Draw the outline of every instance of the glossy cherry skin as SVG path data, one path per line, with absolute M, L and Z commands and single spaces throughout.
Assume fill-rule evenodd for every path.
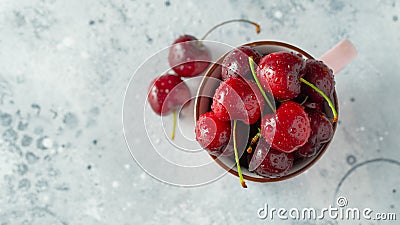
M 317 111 L 322 112 L 324 111 L 324 108 L 323 103 L 307 102 L 305 104 L 304 102 L 304 107 L 308 109 L 313 109 Z
M 259 52 L 252 48 L 248 46 L 241 46 L 235 49 L 234 49 L 227 54 L 222 62 L 221 67 L 222 67 L 222 71 L 221 75 L 223 80 L 226 80 L 231 77 L 240 77 L 248 79 L 252 78 L 248 57 L 252 57 L 255 63 L 259 62 L 262 56 Z
M 256 164 L 260 165 L 253 171 L 259 175 L 268 178 L 275 178 L 284 176 L 288 174 L 292 167 L 294 161 L 294 157 L 292 153 L 287 153 L 283 152 L 270 148 L 268 144 L 262 139 L 260 139 L 259 143 L 256 148 L 252 157 L 251 161 L 260 161 Z
M 313 84 L 319 89 L 323 92 L 329 97 L 333 94 L 334 87 L 335 83 L 332 69 L 331 69 L 321 61 L 318 61 L 314 59 L 308 59 L 306 62 L 305 72 L 304 79 Z M 325 101 L 323 97 L 317 92 L 310 87 L 302 83 L 301 92 L 309 97 L 313 102 L 317 103 L 321 103 Z
M 333 126 L 329 119 L 321 112 L 316 110 L 308 109 L 307 108 L 307 112 L 309 117 L 311 129 L 311 132 L 309 140 L 316 144 L 325 143 L 331 140 L 333 136 Z
M 271 90 L 272 94 L 277 100 L 282 101 L 292 99 L 299 95 L 301 91 L 301 84 L 300 79 L 303 75 L 304 71 L 305 63 L 301 56 L 292 52 L 285 52 L 275 52 L 267 55 L 262 58 L 258 64 L 257 72 L 257 76 L 262 86 L 266 90 Z
M 188 87 L 182 80 L 179 76 L 174 75 L 170 74 L 168 74 L 158 77 L 152 81 L 149 87 L 148 97 L 148 101 L 151 107 L 155 113 L 159 115 L 163 115 L 167 114 L 176 109 L 182 106 L 185 102 L 189 101 L 191 96 L 190 91 Z
M 268 114 L 263 117 L 261 124 L 261 133 L 262 135 L 268 143 L 272 143 L 272 148 L 284 152 L 289 153 L 294 151 L 305 144 L 310 136 L 311 130 L 310 122 L 307 114 L 304 110 L 302 106 L 295 102 L 291 101 L 286 101 L 281 104 L 278 108 L 275 114 Z
M 202 42 L 197 40 L 194 36 L 188 35 L 184 35 L 176 39 L 173 44 L 170 48 L 168 58 L 169 64 L 176 74 L 183 77 L 193 77 L 198 75 L 205 71 L 209 65 L 211 61 L 211 55 L 209 51 Z
M 212 110 L 219 119 L 223 121 L 237 120 L 241 120 L 247 124 L 253 124 L 259 120 L 261 116 L 261 110 L 264 106 L 262 94 L 261 93 L 254 82 L 250 81 L 246 81 L 240 78 L 234 78 L 232 77 L 225 81 L 221 82 L 220 86 L 216 89 L 211 107 Z
M 331 140 L 333 136 L 333 125 L 326 116 L 322 113 L 316 110 L 311 109 L 307 109 L 308 114 L 310 122 L 311 130 L 310 136 L 306 144 L 298 149 L 297 155 L 306 158 L 316 155 L 322 144 L 327 142 Z
M 195 132 L 198 143 L 211 154 L 216 156 L 220 155 L 222 150 L 228 143 L 230 139 L 231 133 L 231 123 L 228 121 L 222 121 L 217 118 L 213 112 L 207 112 L 199 117 L 196 123 Z

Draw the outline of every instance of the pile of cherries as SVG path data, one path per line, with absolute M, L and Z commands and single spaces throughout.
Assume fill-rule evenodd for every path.
M 314 59 L 304 59 L 300 54 L 282 51 L 263 55 L 250 46 L 241 46 L 228 53 L 222 62 L 221 69 L 222 82 L 215 92 L 211 106 L 211 111 L 200 116 L 196 124 L 196 138 L 201 146 L 214 156 L 234 154 L 242 187 L 247 187 L 241 173 L 240 164 L 247 167 L 250 172 L 254 172 L 262 177 L 271 178 L 281 177 L 288 174 L 295 163 L 316 155 L 326 142 L 330 141 L 333 135 L 333 125 L 337 120 L 337 113 L 332 101 L 335 83 L 332 70 L 322 62 Z M 251 127 L 249 134 L 239 134 L 249 136 L 246 144 L 247 150 L 239 158 L 236 140 L 236 130 L 237 122 Z M 333 119 L 329 119 L 324 109 L 327 102 L 333 113 Z M 230 142 L 233 138 L 233 152 Z

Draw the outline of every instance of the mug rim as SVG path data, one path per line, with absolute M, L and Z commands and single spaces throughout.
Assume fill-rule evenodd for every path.
M 324 154 L 328 148 L 333 139 L 325 143 L 323 147 L 306 165 L 290 174 L 281 177 L 271 178 L 262 177 L 258 175 L 256 175 L 260 177 L 255 177 L 244 174 L 242 174 L 244 179 L 250 181 L 262 183 L 271 182 L 276 182 L 292 178 L 304 172 L 315 164 Z M 229 51 L 223 55 L 214 63 L 212 63 L 205 73 L 200 83 L 198 90 L 196 94 L 194 110 L 194 118 L 196 123 L 200 115 L 200 108 L 199 99 L 203 98 L 201 94 L 204 90 L 205 84 L 208 78 L 218 67 L 222 61 L 229 52 Z M 274 46 L 287 48 L 297 52 L 309 59 L 315 59 L 312 55 L 300 48 L 290 44 L 279 41 L 266 40 L 262 41 L 257 41 L 246 43 L 239 46 L 247 46 L 252 47 L 264 45 Z M 210 154 L 208 154 L 215 162 L 225 170 L 230 173 L 238 177 L 239 177 L 238 172 L 234 169 L 229 167 L 215 156 Z M 336 88 L 334 88 L 333 95 L 333 99 L 336 111 L 339 113 L 338 100 L 336 92 Z M 333 136 L 335 134 L 338 122 L 336 122 L 331 125 L 333 125 Z

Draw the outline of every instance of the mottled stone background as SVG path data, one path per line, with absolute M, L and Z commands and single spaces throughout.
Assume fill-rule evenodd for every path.
M 217 224 L 268 224 L 257 217 L 257 210 L 266 203 L 271 207 L 310 207 L 321 208 L 329 206 L 339 194 L 348 197 L 350 207 L 368 207 L 381 212 L 396 212 L 399 221 L 400 184 L 399 113 L 400 55 L 400 2 L 393 0 L 346 1 L 342 0 L 314 1 L 243 1 L 233 0 L 211 1 L 179 1 L 49 0 L 16 1 L 2 0 L 0 4 L 0 225 L 29 224 Z M 340 106 L 340 124 L 330 149 L 318 163 L 306 173 L 287 181 L 268 184 L 249 183 L 249 189 L 242 190 L 235 176 L 228 175 L 209 185 L 196 188 L 183 188 L 173 187 L 154 180 L 140 169 L 130 156 L 123 137 L 121 117 L 124 92 L 131 75 L 141 63 L 155 52 L 167 46 L 180 34 L 188 33 L 200 36 L 214 24 L 231 18 L 249 18 L 262 24 L 262 33 L 257 36 L 251 27 L 241 24 L 231 24 L 214 32 L 209 39 L 235 45 L 252 40 L 273 39 L 292 43 L 318 56 L 343 38 L 352 39 L 360 55 L 336 77 Z M 284 221 L 275 219 L 275 223 L 292 224 L 343 224 L 343 221 Z M 363 224 L 382 224 L 374 220 L 359 222 Z M 148 85 L 150 78 L 142 77 L 143 85 Z M 348 224 L 359 224 L 353 221 Z

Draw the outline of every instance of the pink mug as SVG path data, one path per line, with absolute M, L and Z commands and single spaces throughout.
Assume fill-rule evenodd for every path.
M 197 122 L 199 116 L 210 110 L 211 100 L 213 99 L 203 96 L 213 96 L 216 88 L 216 82 L 209 82 L 212 78 L 221 79 L 221 63 L 226 54 L 219 58 L 217 62 L 211 65 L 200 84 L 195 101 L 195 119 Z M 357 54 L 357 52 L 353 44 L 348 40 L 343 40 L 320 57 L 318 59 L 322 61 L 332 69 L 334 74 L 336 74 L 346 66 Z M 246 168 L 242 168 L 242 171 L 244 179 L 256 182 L 274 182 L 288 179 L 304 172 L 320 159 L 327 149 L 331 141 L 325 143 L 316 155 L 308 159 L 303 160 L 299 163 L 294 164 L 292 169 L 287 175 L 275 178 L 266 178 L 250 172 Z M 251 46 L 264 55 L 274 52 L 280 51 L 284 51 L 300 53 L 304 57 L 308 59 L 314 59 L 314 57 L 305 51 L 293 45 L 277 41 L 258 41 L 249 43 L 243 45 L 247 46 Z M 237 168 L 228 165 L 234 165 L 232 157 L 218 157 L 210 155 L 220 166 L 232 174 L 238 176 Z M 333 102 L 337 111 L 338 111 L 338 101 L 335 89 L 333 96 Z M 337 123 L 333 123 L 334 132 L 336 131 Z M 330 110 L 325 110 L 329 114 Z

